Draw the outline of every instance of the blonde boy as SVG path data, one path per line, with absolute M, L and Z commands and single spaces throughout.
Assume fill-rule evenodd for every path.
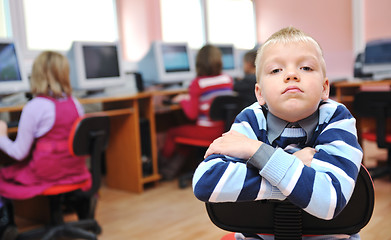
M 193 188 L 195 196 L 203 201 L 216 202 L 239 201 L 250 201 L 264 199 L 287 199 L 311 214 L 324 219 L 332 219 L 344 208 L 352 193 L 362 159 L 362 150 L 357 140 L 355 120 L 345 106 L 329 99 L 329 81 L 326 75 L 326 69 L 321 48 L 315 40 L 296 28 L 288 27 L 273 34 L 262 46 L 258 52 L 256 63 L 257 82 L 255 92 L 258 102 L 244 109 L 237 117 L 229 132 L 214 141 L 206 152 L 205 159 L 196 170 L 193 180 Z M 328 236 L 328 239 L 359 239 L 358 234 L 350 236 Z M 274 239 L 274 236 L 261 236 L 265 239 Z M 317 239 L 318 237 L 304 237 L 304 239 Z M 242 239 L 243 235 L 238 234 L 238 239 Z

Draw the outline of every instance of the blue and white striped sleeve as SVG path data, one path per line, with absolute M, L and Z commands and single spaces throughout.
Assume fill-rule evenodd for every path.
M 226 202 L 251 201 L 265 199 L 277 199 L 282 200 L 286 198 L 276 187 L 274 187 L 267 181 L 260 176 L 257 169 L 247 167 L 246 163 L 242 161 L 238 161 L 222 155 L 211 155 L 202 162 L 195 171 L 193 178 L 193 190 L 195 195 L 199 200 L 207 202 Z
M 319 120 L 320 124 L 315 132 L 316 137 L 315 146 L 316 152 L 310 167 L 305 166 L 300 160 L 280 149 L 276 151 L 264 167 L 260 172 L 261 176 L 267 179 L 272 185 L 277 187 L 290 201 L 303 209 L 313 215 L 323 219 L 331 219 L 338 215 L 346 205 L 352 194 L 362 159 L 362 150 L 358 143 L 355 124 L 355 120 L 343 105 L 331 101 L 321 106 Z
M 332 218 L 339 214 L 346 205 L 350 198 L 353 192 L 363 156 L 362 149 L 359 144 L 357 138 L 356 121 L 350 113 L 345 107 L 330 100 L 329 102 L 321 106 L 320 117 L 320 121 L 325 123 L 321 128 L 320 134 L 316 139 L 315 147 L 316 153 L 312 162 L 311 167 L 316 173 L 314 179 L 313 195 L 324 197 L 329 206 L 328 211 L 324 208 L 322 215 L 327 215 L 327 219 Z M 315 198 L 310 201 L 306 207 L 309 211 L 313 211 L 320 206 L 326 206 L 326 204 L 321 202 L 318 204 Z M 331 120 L 327 120 L 327 112 L 333 112 Z
M 247 166 L 247 160 L 239 159 L 221 155 L 211 155 L 200 164 L 196 170 L 193 179 L 193 190 L 196 197 L 202 201 L 213 202 L 224 202 L 247 201 L 251 201 L 263 199 L 277 199 L 282 200 L 286 198 L 278 189 L 277 187 L 273 186 L 259 175 L 259 169 Z M 265 121 L 258 119 L 255 114 L 261 114 L 259 106 L 258 108 L 246 110 L 238 115 L 232 128 L 233 129 L 244 134 L 248 137 L 254 139 L 259 139 L 260 131 L 259 126 L 267 127 Z

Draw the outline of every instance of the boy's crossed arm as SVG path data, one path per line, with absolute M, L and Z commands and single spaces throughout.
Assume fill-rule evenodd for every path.
M 240 130 L 243 134 L 232 130 L 214 141 L 205 154 L 206 159 L 202 162 L 195 172 L 193 180 L 193 189 L 196 197 L 203 201 L 220 202 L 251 201 L 265 199 L 277 199 L 282 200 L 286 198 L 309 213 L 323 219 L 330 219 L 336 216 L 344 207 L 352 194 L 362 157 L 362 152 L 358 144 L 354 131 L 355 119 L 347 117 L 343 121 L 335 120 L 332 128 L 341 129 L 330 133 L 327 127 L 317 138 L 316 150 L 310 147 L 302 149 L 293 154 L 288 153 L 279 148 L 274 152 L 265 166 L 260 169 L 250 165 L 246 162 L 257 150 L 264 143 L 250 137 L 254 133 Z M 244 126 L 238 123 L 239 129 Z
M 248 137 L 234 130 L 231 130 L 215 140 L 213 142 L 209 147 L 206 152 L 204 157 L 206 158 L 213 154 L 220 154 L 243 159 L 248 159 L 255 154 L 255 153 L 263 143 L 260 141 L 248 138 Z M 311 162 L 316 151 L 315 148 L 307 147 L 292 154 L 303 162 L 303 164 L 309 167 L 311 166 Z

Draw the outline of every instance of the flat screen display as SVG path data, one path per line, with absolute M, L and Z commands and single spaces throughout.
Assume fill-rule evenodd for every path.
M 83 51 L 85 70 L 87 80 L 90 79 L 95 79 L 113 77 L 120 77 L 120 72 L 118 59 L 118 55 L 116 46 L 83 46 Z
M 0 43 L 0 81 L 4 82 L 7 81 L 13 81 L 18 80 L 22 81 L 22 77 L 20 71 L 20 66 L 19 66 L 17 57 L 15 47 L 13 43 Z
M 177 72 L 190 71 L 189 59 L 188 56 L 186 46 L 163 45 L 162 48 L 162 53 L 165 72 L 169 73 L 170 72 Z

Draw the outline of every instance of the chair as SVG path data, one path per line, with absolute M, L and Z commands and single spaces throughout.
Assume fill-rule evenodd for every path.
M 223 120 L 225 124 L 225 131 L 228 131 L 230 128 L 235 119 L 236 115 L 242 110 L 241 100 L 240 99 L 236 94 L 231 94 L 233 95 L 227 95 L 217 96 L 213 101 L 211 105 L 209 114 L 211 119 L 216 121 L 221 120 Z
M 353 102 L 354 114 L 359 117 L 368 117 L 376 119 L 376 125 L 374 129 L 370 129 L 364 130 L 361 134 L 361 138 L 369 141 L 376 142 L 379 148 L 384 148 L 388 149 L 388 155 L 387 159 L 386 166 L 381 166 L 368 169 L 371 174 L 372 178 L 377 178 L 386 175 L 391 175 L 391 127 L 387 125 L 387 118 L 391 118 L 391 92 L 387 91 L 383 92 L 364 92 L 364 91 L 356 94 Z
M 236 116 L 241 110 L 241 102 L 239 98 L 235 93 L 231 95 L 221 95 L 214 98 L 211 104 L 209 114 L 211 119 L 216 121 L 223 120 L 224 122 L 224 131 L 228 131 L 234 120 Z M 213 140 L 202 140 L 184 137 L 177 137 L 174 141 L 178 144 L 182 144 L 196 147 L 198 152 L 202 153 L 200 156 L 196 155 L 201 159 L 203 156 L 204 150 L 209 147 Z M 188 187 L 187 186 L 188 181 L 192 179 L 193 172 L 189 172 L 179 177 L 179 187 L 182 188 Z
M 369 221 L 372 215 L 374 206 L 374 189 L 372 180 L 368 172 L 364 166 L 361 166 L 354 191 L 350 200 L 346 206 L 337 217 L 331 220 L 326 220 L 320 219 L 305 212 L 288 201 L 266 200 L 247 202 L 206 203 L 206 207 L 208 215 L 212 222 L 218 227 L 227 231 L 245 233 L 249 235 L 255 235 L 255 233 L 266 234 L 274 234 L 276 240 L 283 239 L 290 239 L 288 240 L 301 239 L 305 235 L 345 234 L 353 234 L 359 232 Z M 224 240 L 234 239 L 232 233 L 224 236 Z
M 90 155 L 90 169 L 93 180 L 75 184 L 57 185 L 47 189 L 41 194 L 48 197 L 50 210 L 50 223 L 46 226 L 24 232 L 18 235 L 17 240 L 34 239 L 40 239 L 45 240 L 54 239 L 58 237 L 67 237 L 81 239 L 97 239 L 96 234 L 100 233 L 101 229 L 94 217 L 95 210 L 97 199 L 97 193 L 101 184 L 101 159 L 102 153 L 107 147 L 109 135 L 109 117 L 101 115 L 90 115 L 79 118 L 74 125 L 69 140 L 69 147 L 72 154 L 80 156 Z M 64 206 L 73 208 L 76 212 L 78 216 L 78 221 L 70 222 L 64 222 L 63 215 L 63 210 Z M 90 184 L 91 188 L 86 191 L 81 190 Z

